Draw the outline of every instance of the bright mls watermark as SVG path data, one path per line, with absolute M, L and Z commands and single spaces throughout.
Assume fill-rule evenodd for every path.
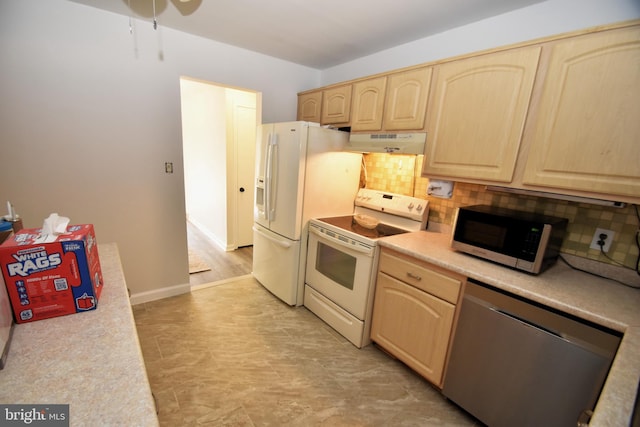
M 35 404 L 0 404 L 0 426 L 35 426 L 58 427 L 69 427 L 69 404 L 53 404 L 49 405 Z

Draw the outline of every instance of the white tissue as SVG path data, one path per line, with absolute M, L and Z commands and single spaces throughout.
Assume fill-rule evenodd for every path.
M 60 216 L 56 213 L 51 213 L 44 221 L 42 229 L 40 236 L 36 239 L 34 243 L 47 243 L 55 241 L 59 235 L 65 233 L 70 220 L 69 218 Z
M 14 207 L 10 201 L 7 201 L 7 206 L 8 214 L 3 216 L 4 219 L 8 221 L 17 221 L 19 216 L 17 214 Z
M 429 184 L 427 190 L 427 195 L 433 196 L 441 198 L 451 198 L 453 194 L 453 181 L 433 180 L 429 180 Z

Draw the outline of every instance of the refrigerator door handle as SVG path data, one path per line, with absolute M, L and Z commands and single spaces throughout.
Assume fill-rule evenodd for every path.
M 267 139 L 267 143 L 265 155 L 265 171 L 264 194 L 264 208 L 265 208 L 264 212 L 265 218 L 268 222 L 272 219 L 270 217 L 271 211 L 270 201 L 271 199 L 271 178 L 273 169 L 272 166 L 272 135 L 273 134 L 269 133 Z
M 292 245 L 288 242 L 279 240 L 265 233 L 256 227 L 254 225 L 253 230 L 258 233 L 262 236 L 268 239 L 274 243 L 286 249 L 290 248 Z
M 270 172 L 269 187 L 270 187 L 268 195 L 269 199 L 268 210 L 269 221 L 274 221 L 277 207 L 277 200 L 278 174 L 277 174 L 279 166 L 278 159 L 279 161 L 279 155 L 278 134 L 274 133 L 271 137 L 269 142 L 270 144 Z

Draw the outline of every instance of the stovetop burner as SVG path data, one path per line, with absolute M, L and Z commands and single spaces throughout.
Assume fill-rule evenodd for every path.
M 368 229 L 357 224 L 353 216 L 349 214 L 349 216 L 322 218 L 318 219 L 318 220 L 355 233 L 362 236 L 373 239 L 389 236 L 405 233 L 409 232 L 408 231 L 389 225 L 382 223 L 378 224 L 375 229 Z

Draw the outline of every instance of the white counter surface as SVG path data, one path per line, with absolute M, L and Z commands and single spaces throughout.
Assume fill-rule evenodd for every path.
M 158 426 L 155 406 L 147 377 L 116 244 L 101 244 L 98 248 L 104 282 L 104 286 L 96 310 L 23 324 L 15 325 L 6 367 L 0 371 L 0 402 L 4 404 L 69 404 L 70 426 Z
M 620 284 L 585 273 L 573 270 L 561 261 L 538 276 L 530 275 L 452 250 L 449 245 L 450 234 L 422 231 L 393 236 L 378 240 L 380 245 L 415 257 L 523 297 L 615 330 L 625 333 L 589 425 L 599 427 L 629 426 L 640 375 L 640 291 Z

